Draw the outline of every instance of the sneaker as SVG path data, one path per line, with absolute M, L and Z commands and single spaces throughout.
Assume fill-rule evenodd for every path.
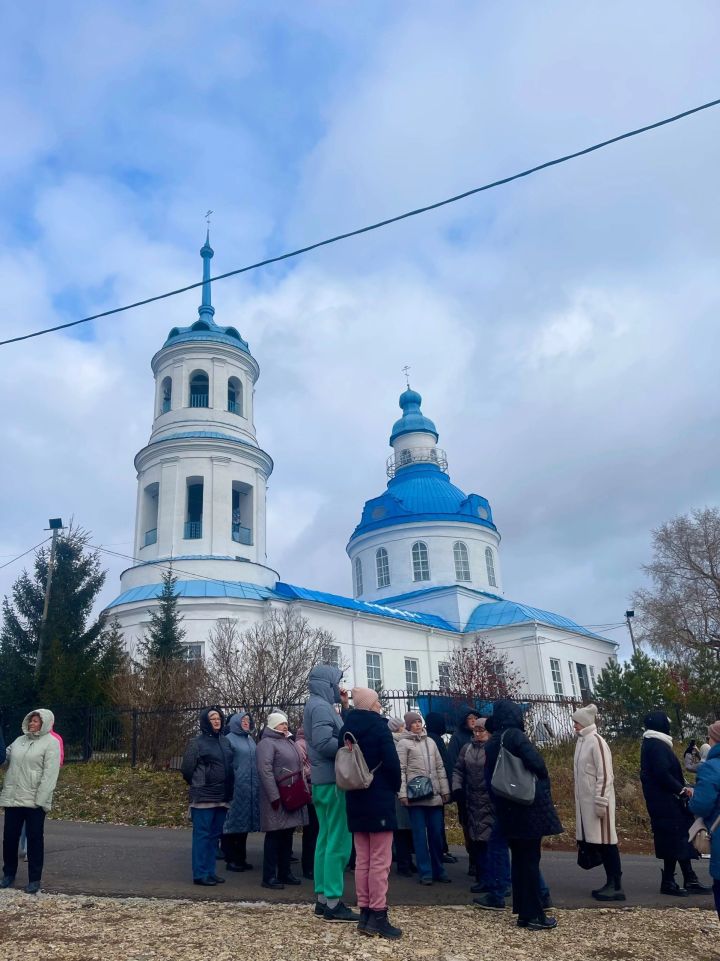
M 402 936 L 402 930 L 392 925 L 389 920 L 387 909 L 380 911 L 372 910 L 364 933 L 369 936 L 377 935 L 379 937 L 391 940 L 399 940 Z
M 530 919 L 522 923 L 519 918 L 517 923 L 519 927 L 524 927 L 532 931 L 550 930 L 554 929 L 558 926 L 558 922 L 556 918 L 546 916 L 538 919 Z
M 13 886 L 15 880 L 14 876 L 5 875 L 0 882 L 0 889 L 9 888 Z
M 40 891 L 41 883 L 40 881 L 34 881 L 27 884 L 24 889 L 25 893 L 30 894 L 36 894 Z
M 499 911 L 505 910 L 505 901 L 488 893 L 486 893 L 476 898 L 473 899 L 473 904 L 479 908 L 484 910 Z
M 331 922 L 359 923 L 361 919 L 360 914 L 352 911 L 340 900 L 333 909 L 326 905 L 324 909 L 324 921 Z
M 458 858 L 448 852 L 445 852 L 442 857 L 443 863 L 458 863 Z

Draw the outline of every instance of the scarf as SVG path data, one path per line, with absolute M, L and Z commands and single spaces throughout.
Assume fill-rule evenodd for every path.
M 643 733 L 643 738 L 656 738 L 661 740 L 665 743 L 672 749 L 673 747 L 673 740 L 671 736 L 659 731 L 652 730 L 648 730 Z

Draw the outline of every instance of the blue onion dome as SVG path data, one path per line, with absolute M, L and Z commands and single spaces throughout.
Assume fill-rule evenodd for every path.
M 395 439 L 404 434 L 416 432 L 426 432 L 432 434 L 437 442 L 438 434 L 434 423 L 422 414 L 421 410 L 422 396 L 417 392 L 409 388 L 400 395 L 399 405 L 403 411 L 402 416 L 394 423 L 390 439 L 391 446 Z

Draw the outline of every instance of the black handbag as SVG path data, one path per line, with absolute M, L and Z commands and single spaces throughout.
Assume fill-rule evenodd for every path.
M 425 775 L 418 775 L 410 780 L 407 784 L 407 799 L 409 803 L 430 798 L 434 795 L 434 790 L 431 778 Z
M 577 861 L 579 867 L 585 870 L 590 870 L 602 864 L 602 858 L 599 846 L 590 843 L 584 840 L 579 840 L 577 843 L 578 850 Z

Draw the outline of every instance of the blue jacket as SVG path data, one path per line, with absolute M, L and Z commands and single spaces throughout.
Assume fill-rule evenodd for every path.
M 318 665 L 311 670 L 308 684 L 310 696 L 304 708 L 303 725 L 311 767 L 311 781 L 314 786 L 335 783 L 335 774 L 334 761 L 339 745 L 338 736 L 343 725 L 343 721 L 333 705 L 340 703 L 339 683 L 342 678 L 342 670 L 328 665 Z
M 720 814 L 720 744 L 716 744 L 711 749 L 704 763 L 699 766 L 697 773 L 697 779 L 693 796 L 689 802 L 689 808 L 696 817 L 702 817 L 709 829 Z M 720 826 L 713 832 L 711 850 L 710 873 L 714 880 L 720 881 Z
M 234 776 L 234 789 L 232 801 L 222 831 L 227 834 L 256 832 L 260 830 L 260 812 L 259 779 L 256 762 L 256 745 L 250 733 L 254 726 L 250 717 L 250 731 L 245 731 L 242 727 L 242 719 L 248 715 L 243 711 L 232 716 L 228 723 L 227 739 L 231 747 Z

